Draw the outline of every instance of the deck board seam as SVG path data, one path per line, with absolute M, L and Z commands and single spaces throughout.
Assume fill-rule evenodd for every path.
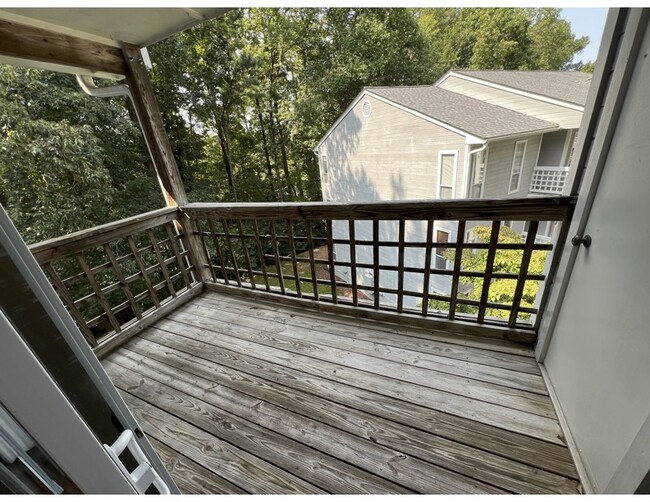
M 477 395 L 472 397 L 445 389 L 441 389 L 437 387 L 428 386 L 408 380 L 393 379 L 403 382 L 410 383 L 448 394 L 485 403 L 492 405 L 533 415 L 539 417 L 555 420 L 555 411 L 552 407 L 552 403 L 548 399 L 548 403 L 539 403 L 548 410 L 551 415 L 547 415 L 530 410 L 524 410 L 504 403 L 491 401 L 482 398 L 480 386 L 487 387 L 491 385 L 512 391 L 513 393 L 512 399 L 519 398 L 529 400 L 531 403 L 535 401 L 533 397 L 519 395 L 522 391 L 508 387 L 482 382 L 478 380 L 473 380 L 478 384 L 486 384 L 484 385 L 479 385 L 477 389 Z M 238 333 L 225 333 L 204 326 L 200 326 L 201 329 L 207 330 L 222 336 L 233 337 L 245 341 L 249 343 L 272 348 L 278 350 L 285 350 L 292 353 L 327 363 L 336 364 L 329 360 L 324 358 L 306 354 L 292 350 L 278 347 L 271 344 L 251 340 Z M 190 326 L 194 324 L 175 318 L 173 314 L 168 316 L 168 320 Z M 361 370 L 360 368 L 348 367 L 372 375 L 374 375 L 378 373 Z M 251 331 L 255 331 L 253 327 L 238 324 L 236 325 Z M 394 361 L 388 361 L 375 356 L 365 356 L 392 363 Z M 452 381 L 457 379 L 460 380 L 466 378 L 455 375 L 448 375 L 454 377 Z M 272 333 L 273 337 L 278 337 L 282 338 L 285 335 L 280 335 L 276 333 Z M 416 368 L 423 371 L 430 371 L 435 374 L 435 370 Z M 542 398 L 547 397 L 541 394 L 534 394 Z M 307 342 L 313 345 L 323 346 L 317 343 Z M 176 333 L 182 336 L 182 334 Z M 459 381 L 459 384 L 463 383 Z M 498 391 L 498 389 L 493 390 Z
M 223 409 L 198 397 L 190 395 L 182 391 L 176 389 L 178 393 L 218 409 L 225 414 L 234 416 L 239 420 L 251 423 L 270 432 L 294 442 L 297 440 L 267 428 L 263 425 L 253 422 L 241 416 Z M 340 457 L 333 457 L 332 454 L 307 444 L 302 444 L 303 446 L 321 454 L 331 457 L 356 469 L 363 471 L 372 476 L 378 476 L 387 481 L 393 484 L 399 485 L 406 490 L 412 491 L 413 489 L 406 486 L 402 485 L 397 481 L 375 474 L 360 466 L 352 463 Z M 418 461 L 454 475 L 462 477 L 472 482 L 489 485 L 498 490 L 503 490 L 503 488 L 495 486 L 487 482 L 470 477 L 448 469 L 410 454 L 407 456 L 418 460 Z M 249 451 L 241 449 L 265 462 L 269 463 L 297 477 L 302 477 L 298 474 L 287 470 L 282 466 L 277 464 L 270 460 Z M 268 401 L 263 401 L 271 406 L 281 408 L 291 414 L 299 415 L 312 421 L 317 422 L 327 427 L 333 427 L 328 424 L 300 414 L 297 412 L 284 408 Z M 197 424 L 192 422 L 187 422 L 222 441 L 227 442 L 226 440 Z M 375 443 L 377 447 L 381 448 L 389 452 L 395 452 L 406 455 L 404 452 L 398 451 L 391 447 Z M 239 390 L 228 387 L 234 392 L 245 395 L 259 401 L 260 398 Z M 319 486 L 312 480 L 302 478 L 303 480 L 324 490 L 323 486 Z M 188 421 L 172 412 L 162 409 L 181 420 Z M 354 435 L 351 432 L 340 429 L 336 429 L 347 435 Z M 166 383 L 159 380 L 155 380 L 159 385 L 168 386 Z M 160 408 L 158 405 L 150 402 L 151 405 Z M 139 375 L 145 378 L 151 378 L 144 375 Z M 359 436 L 355 436 L 360 439 L 366 439 Z M 124 367 L 117 362 L 114 364 Z
M 422 336 L 414 336 L 409 333 L 401 333 L 396 330 L 394 332 L 388 331 L 380 331 L 385 335 L 391 335 L 395 338 L 394 342 L 375 342 L 399 348 L 399 341 L 418 343 L 417 341 L 423 341 L 435 344 L 440 344 L 442 348 L 450 345 L 456 348 L 456 350 L 468 349 L 478 354 L 490 354 L 494 352 L 493 350 L 474 347 L 469 347 L 449 342 L 438 341 L 423 333 Z M 236 305 L 238 311 L 243 310 L 247 310 L 251 313 L 250 317 L 255 317 L 252 308 L 234 302 L 214 303 L 210 301 L 207 297 L 201 296 L 192 305 L 197 304 L 206 308 L 211 308 L 221 311 L 228 312 L 228 305 Z M 327 331 L 327 329 L 334 329 L 332 325 L 337 325 L 342 329 L 355 329 L 355 327 L 328 319 L 327 323 L 316 329 L 320 332 L 336 336 L 344 336 L 333 331 Z M 514 370 L 509 368 L 504 368 L 494 363 L 490 364 L 483 362 L 475 362 L 475 364 L 505 369 L 533 375 L 541 377 L 541 372 L 536 364 L 534 365 L 535 371 Z M 281 324 L 285 324 L 297 328 L 305 328 L 300 324 L 295 324 L 291 322 L 299 316 L 288 313 L 290 319 L 285 322 L 281 321 L 274 321 Z M 442 353 L 429 352 L 422 349 L 408 349 L 418 352 L 448 358 L 454 360 L 461 360 Z M 531 352 L 531 355 L 525 355 L 507 354 L 507 356 L 519 358 L 527 362 L 536 362 Z M 372 328 L 362 327 L 361 329 L 368 332 L 363 339 L 366 340 L 371 336 L 370 332 L 379 330 Z M 310 319 L 319 320 L 317 316 L 311 316 Z M 277 307 L 273 311 L 280 311 Z M 265 320 L 274 320 L 265 318 Z
M 394 447 L 375 442 L 376 445 L 389 451 L 394 451 L 415 459 L 426 464 L 433 466 L 439 470 L 446 471 L 465 478 L 470 481 L 489 485 L 498 490 L 504 490 L 504 488 L 484 480 L 478 479 L 440 465 L 429 460 L 421 458 L 414 454 L 403 451 L 397 450 Z M 260 424 L 250 421 L 246 418 L 223 409 L 198 397 L 190 395 L 182 391 L 178 390 L 177 391 L 187 397 L 191 397 L 194 399 L 216 408 L 228 415 L 233 415 L 240 420 L 248 422 L 275 433 L 291 441 L 295 441 L 294 439 L 277 432 L 271 430 Z M 299 415 L 312 421 L 320 423 L 325 426 L 332 427 L 345 434 L 353 435 L 360 439 L 365 440 L 369 439 L 354 433 L 312 418 L 278 404 L 265 401 L 272 406 L 280 408 L 289 413 Z M 219 385 L 227 386 L 234 392 L 248 396 L 254 399 L 261 399 L 242 390 L 233 388 L 224 383 Z M 334 457 L 340 461 L 371 474 L 371 472 L 342 458 Z M 332 456 L 331 454 L 312 446 L 306 446 L 312 449 L 328 456 Z M 195 423 L 189 422 L 196 427 L 202 429 L 213 436 L 214 434 Z M 168 386 L 166 383 L 156 379 L 157 383 Z M 185 420 L 174 413 L 167 411 L 168 413 L 172 413 L 180 419 Z M 392 483 L 399 484 L 399 482 L 386 479 Z M 273 463 L 262 457 L 258 457 L 267 462 Z M 139 375 L 145 378 L 152 378 L 145 375 Z M 510 493 L 514 493 L 514 491 L 505 489 Z M 114 363 L 121 366 L 118 360 Z M 314 480 L 304 480 L 312 483 Z M 279 469 L 283 467 L 276 464 Z M 155 403 L 149 403 L 155 406 Z M 362 410 L 356 410 L 362 413 Z M 404 488 L 409 489 L 405 485 Z
M 478 362 L 464 361 L 455 363 L 460 360 L 446 357 L 442 354 L 432 354 L 414 349 L 406 349 L 386 343 L 373 342 L 364 338 L 355 338 L 353 334 L 350 338 L 362 342 L 357 348 L 346 346 L 341 348 L 341 344 L 346 345 L 345 341 L 336 342 L 347 338 L 342 334 L 328 332 L 312 326 L 309 332 L 318 332 L 326 336 L 318 342 L 309 337 L 306 341 L 315 345 L 325 346 L 337 349 L 347 350 L 360 354 L 402 364 L 471 380 L 489 383 L 507 388 L 522 390 L 543 396 L 548 396 L 542 377 L 514 370 L 486 365 Z M 478 376 L 460 375 L 445 368 L 443 364 L 462 366 L 467 365 L 477 373 L 492 371 L 485 368 L 496 368 L 495 373 L 504 372 L 503 378 L 511 377 L 515 379 L 519 376 L 537 380 L 544 389 L 544 393 L 532 388 L 532 384 L 526 388 L 509 386 L 502 383 L 495 382 L 497 376 L 479 378 Z M 371 344 L 377 348 L 381 346 L 388 347 L 404 353 L 404 358 L 413 353 L 414 358 L 421 354 L 424 362 L 443 367 L 433 368 L 398 360 L 397 355 L 391 358 L 389 354 L 371 354 L 369 349 L 363 350 L 362 347 L 366 344 Z M 264 318 L 265 322 L 283 326 L 292 326 L 295 331 L 304 327 L 293 325 L 272 319 Z M 174 313 L 203 317 L 199 313 L 190 311 L 188 307 Z M 242 322 L 229 322 L 242 327 L 251 328 L 250 324 Z M 220 312 L 228 312 L 216 307 L 209 308 L 199 304 L 199 307 Z M 298 338 L 289 331 L 288 333 L 273 333 L 283 336 Z M 447 359 L 450 363 L 440 362 L 434 358 Z M 169 318 L 183 322 L 183 321 L 170 314 Z M 332 341 L 328 341 L 326 337 L 332 337 Z M 250 316 L 250 319 L 259 319 L 254 316 Z M 244 316 L 236 316 L 240 318 Z
M 290 442 L 298 443 L 301 447 L 306 448 L 325 456 L 334 458 L 338 461 L 350 466 L 357 470 L 366 472 L 369 476 L 381 477 L 357 465 L 351 463 L 344 459 L 339 458 L 317 448 L 300 442 L 292 438 L 242 416 L 211 403 L 200 397 L 194 396 L 186 392 L 172 387 L 167 383 L 163 381 L 140 373 L 123 365 L 119 361 L 111 361 L 111 362 L 146 379 L 155 381 L 159 385 L 172 388 L 178 393 L 193 400 L 201 402 L 211 407 L 215 408 L 225 416 L 233 416 L 238 420 L 265 430 L 274 435 L 280 436 Z M 188 423 L 223 442 L 227 443 L 234 447 L 246 452 L 297 477 L 326 491 L 328 489 L 315 483 L 313 479 L 306 479 L 305 476 L 287 470 L 282 466 L 273 461 L 263 457 L 236 444 L 229 440 L 217 435 L 196 422 L 190 421 L 171 411 L 161 407 L 153 402 L 140 396 L 134 396 L 169 414 L 170 414 L 183 421 Z M 255 399 L 260 399 L 258 397 L 228 386 L 223 384 L 218 384 L 229 387 L 232 391 L 243 394 Z M 301 415 L 296 412 L 264 400 L 267 404 L 281 408 L 291 413 Z M 126 348 L 122 348 L 118 350 L 127 351 L 140 356 L 145 355 Z M 396 481 L 381 478 L 393 484 L 400 485 Z M 407 486 L 399 485 L 404 489 L 411 491 Z M 122 388 L 122 390 L 132 395 L 135 395 L 131 392 Z M 200 376 L 193 373 L 189 373 L 195 376 Z M 325 425 L 329 425 L 322 422 Z
M 440 328 L 433 329 L 433 333 L 429 332 L 424 328 L 416 326 L 409 326 L 410 333 L 406 335 L 431 341 L 436 336 L 446 338 L 440 343 L 447 343 L 467 347 L 462 342 L 479 343 L 491 346 L 482 350 L 487 350 L 516 355 L 527 358 L 534 359 L 534 350 L 522 344 L 498 338 L 485 337 L 444 330 Z M 282 307 L 297 313 L 302 317 L 317 319 L 326 318 L 336 324 L 344 325 L 353 324 L 363 324 L 372 325 L 374 329 L 387 333 L 404 336 L 399 330 L 405 329 L 398 323 L 374 319 L 360 319 L 350 316 L 337 315 L 327 312 L 314 312 L 303 309 L 298 305 L 294 306 L 282 305 Z M 210 297 L 219 297 L 224 303 L 242 305 L 247 305 L 246 299 L 241 300 L 233 295 L 226 295 L 212 291 L 207 291 L 198 298 L 209 301 Z M 268 305 L 272 310 L 278 307 L 269 300 L 256 298 L 255 305 Z
M 188 355 L 202 359 L 208 363 L 218 364 L 220 363 L 213 362 L 209 359 L 203 358 L 195 353 L 186 351 L 175 347 L 172 347 L 160 342 L 154 342 L 166 346 L 168 349 L 183 353 Z M 520 462 L 520 460 L 509 459 L 509 458 L 489 450 L 483 449 L 470 444 L 466 444 L 467 446 L 473 447 L 486 452 L 487 453 L 499 456 L 505 459 L 511 460 L 516 462 Z M 379 418 L 385 418 L 381 416 L 367 411 L 359 408 L 349 407 L 362 412 L 368 413 Z M 423 432 L 445 438 L 445 437 L 430 432 L 425 429 L 418 429 Z M 314 396 L 318 398 L 323 398 L 318 394 L 312 392 L 302 391 Z M 237 353 L 237 351 L 229 349 L 223 349 L 218 346 L 219 350 L 225 350 L 229 352 Z M 547 469 L 531 465 L 531 467 L 535 467 L 548 472 L 554 472 Z M 550 444 L 554 444 L 556 443 L 551 443 L 540 438 L 534 438 L 540 441 Z M 575 479 L 565 474 L 555 473 L 561 476 L 566 477 L 570 479 Z M 362 391 L 372 393 L 377 394 L 371 390 L 361 388 Z M 244 373 L 250 374 L 243 370 L 236 368 L 228 367 Z M 464 420 L 470 420 L 472 419 L 450 415 L 453 417 L 460 418 Z M 501 429 L 508 433 L 519 434 L 515 432 L 512 432 L 506 429 Z M 275 364 L 259 359 L 260 362 L 268 364 Z M 457 441 L 453 439 L 446 438 L 450 440 L 459 444 L 465 444 Z M 144 335 L 140 335 L 137 337 L 142 339 L 147 340 Z M 338 384 L 339 382 L 332 380 L 327 380 L 334 384 Z M 411 427 L 418 428 L 410 424 L 402 424 Z M 310 376 L 318 378 L 323 378 L 316 375 L 311 375 Z M 409 401 L 404 401 L 407 403 L 414 405 L 414 404 Z M 429 410 L 428 408 L 415 405 L 421 407 L 425 410 Z M 401 424 L 401 423 L 393 420 L 393 422 L 397 424 Z M 304 373 L 300 370 L 293 370 L 302 373 Z M 168 332 L 173 335 L 176 335 L 176 333 Z M 397 398 L 392 398 L 398 401 L 401 401 Z M 495 427 L 497 426 L 492 426 L 485 424 L 489 427 Z M 245 356 L 252 357 L 245 354 L 241 354 Z M 348 406 L 348 405 L 341 403 L 344 406 Z M 344 384 L 347 385 L 352 385 L 350 384 Z M 438 412 L 441 413 L 446 413 L 444 412 Z M 309 375 L 306 373 L 304 374 Z
M 437 466 L 443 469 L 450 470 L 458 474 L 477 481 L 483 483 L 491 484 L 499 489 L 504 489 L 504 487 L 496 485 L 484 479 L 478 479 L 465 473 L 439 464 L 428 459 L 423 458 L 416 453 L 410 452 L 408 449 L 401 452 L 412 457 L 418 458 L 424 462 Z M 253 395 L 242 389 L 234 388 L 228 384 L 228 381 L 221 381 L 224 377 L 220 377 L 220 385 L 227 386 L 235 392 L 247 395 L 254 399 L 262 399 L 258 396 Z M 294 410 L 289 409 L 277 403 L 273 403 L 274 405 L 284 409 L 290 413 L 297 413 L 309 418 L 308 416 Z M 368 439 L 355 432 L 351 432 L 347 430 L 341 429 L 337 426 L 333 426 L 347 433 L 351 433 L 363 439 Z M 515 465 L 519 463 L 491 453 L 485 452 L 491 455 L 499 456 L 503 460 L 511 462 Z M 393 425 L 401 425 L 382 417 L 376 417 L 383 421 L 389 422 Z M 372 414 L 363 410 L 359 410 L 355 410 L 363 415 L 372 415 Z M 390 449 L 395 449 L 395 446 L 389 445 L 385 446 Z M 541 468 L 536 469 L 549 473 L 551 472 Z M 192 354 L 193 358 L 202 359 L 195 354 Z M 255 377 L 257 378 L 272 383 L 262 377 Z M 201 375 L 194 373 L 195 376 L 204 379 Z M 342 405 L 342 407 L 350 409 L 354 409 L 354 408 Z M 135 352 L 140 356 L 144 356 L 144 354 L 139 352 Z M 544 489 L 543 485 L 538 485 L 540 490 Z M 247 373 L 242 370 L 233 370 L 238 372 Z M 143 353 L 149 352 L 145 349 L 141 349 Z M 161 384 L 166 385 L 165 382 L 158 380 Z M 564 476 L 560 476 L 565 479 L 571 479 Z M 124 352 L 129 352 L 129 350 L 125 348 Z M 197 395 L 195 398 L 201 400 Z M 428 436 L 431 433 L 425 432 Z M 317 396 L 320 400 L 324 399 Z M 247 420 L 245 418 L 241 417 L 243 420 Z M 185 395 L 190 396 L 186 392 Z M 324 423 L 320 419 L 319 422 Z M 435 434 L 431 434 L 432 436 L 436 436 Z M 145 374 L 145 378 L 148 378 Z M 203 402 L 207 402 L 204 399 Z

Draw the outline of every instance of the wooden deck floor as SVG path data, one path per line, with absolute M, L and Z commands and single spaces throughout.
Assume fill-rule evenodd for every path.
M 581 487 L 552 405 L 531 350 L 509 342 L 409 328 L 365 320 L 361 321 L 212 292 L 202 294 L 107 356 L 102 362 L 184 493 L 578 493 Z

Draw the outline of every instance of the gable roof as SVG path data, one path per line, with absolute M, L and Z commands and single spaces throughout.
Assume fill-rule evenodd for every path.
M 432 86 L 406 86 L 402 87 L 366 87 L 367 92 L 446 124 L 474 136 L 486 140 L 552 130 L 558 128 L 557 124 L 539 119 L 451 91 Z
M 452 70 L 449 74 L 453 74 L 470 77 L 488 82 L 570 103 L 585 106 L 588 92 L 592 78 L 591 74 L 575 71 L 524 71 L 484 70 Z

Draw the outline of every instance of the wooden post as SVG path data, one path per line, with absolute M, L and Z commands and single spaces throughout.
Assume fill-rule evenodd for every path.
M 149 148 L 157 175 L 167 207 L 182 206 L 188 204 L 188 199 L 182 181 L 162 119 L 142 56 L 140 48 L 131 44 L 123 43 L 122 49 L 126 66 L 126 79 L 144 136 Z M 210 264 L 209 259 L 196 232 L 194 222 L 189 219 L 181 218 L 179 222 L 195 264 L 195 268 L 199 279 L 203 282 L 211 280 L 209 267 L 204 266 Z

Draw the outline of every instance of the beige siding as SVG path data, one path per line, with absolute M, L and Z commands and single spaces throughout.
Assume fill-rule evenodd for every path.
M 437 197 L 439 151 L 458 151 L 455 193 L 456 198 L 463 195 L 462 183 L 465 157 L 465 140 L 462 136 L 367 95 L 356 104 L 319 147 L 320 154 L 327 154 L 329 169 L 328 182 L 323 184 L 324 199 L 338 202 L 392 200 L 432 199 Z M 362 113 L 362 105 L 367 98 L 372 106 L 370 117 L 365 118 Z
M 488 161 L 485 176 L 485 182 L 483 198 L 520 197 L 526 197 L 528 193 L 534 168 L 536 164 L 540 143 L 541 135 L 536 135 L 523 138 L 501 141 L 489 144 Z M 527 140 L 519 191 L 508 194 L 514 151 L 516 141 Z
M 566 129 L 574 129 L 579 127 L 582 116 L 582 112 L 566 108 L 562 106 L 544 102 L 536 99 L 511 93 L 505 90 L 499 89 L 453 76 L 449 76 L 439 87 L 478 99 L 544 120 L 555 123 Z

